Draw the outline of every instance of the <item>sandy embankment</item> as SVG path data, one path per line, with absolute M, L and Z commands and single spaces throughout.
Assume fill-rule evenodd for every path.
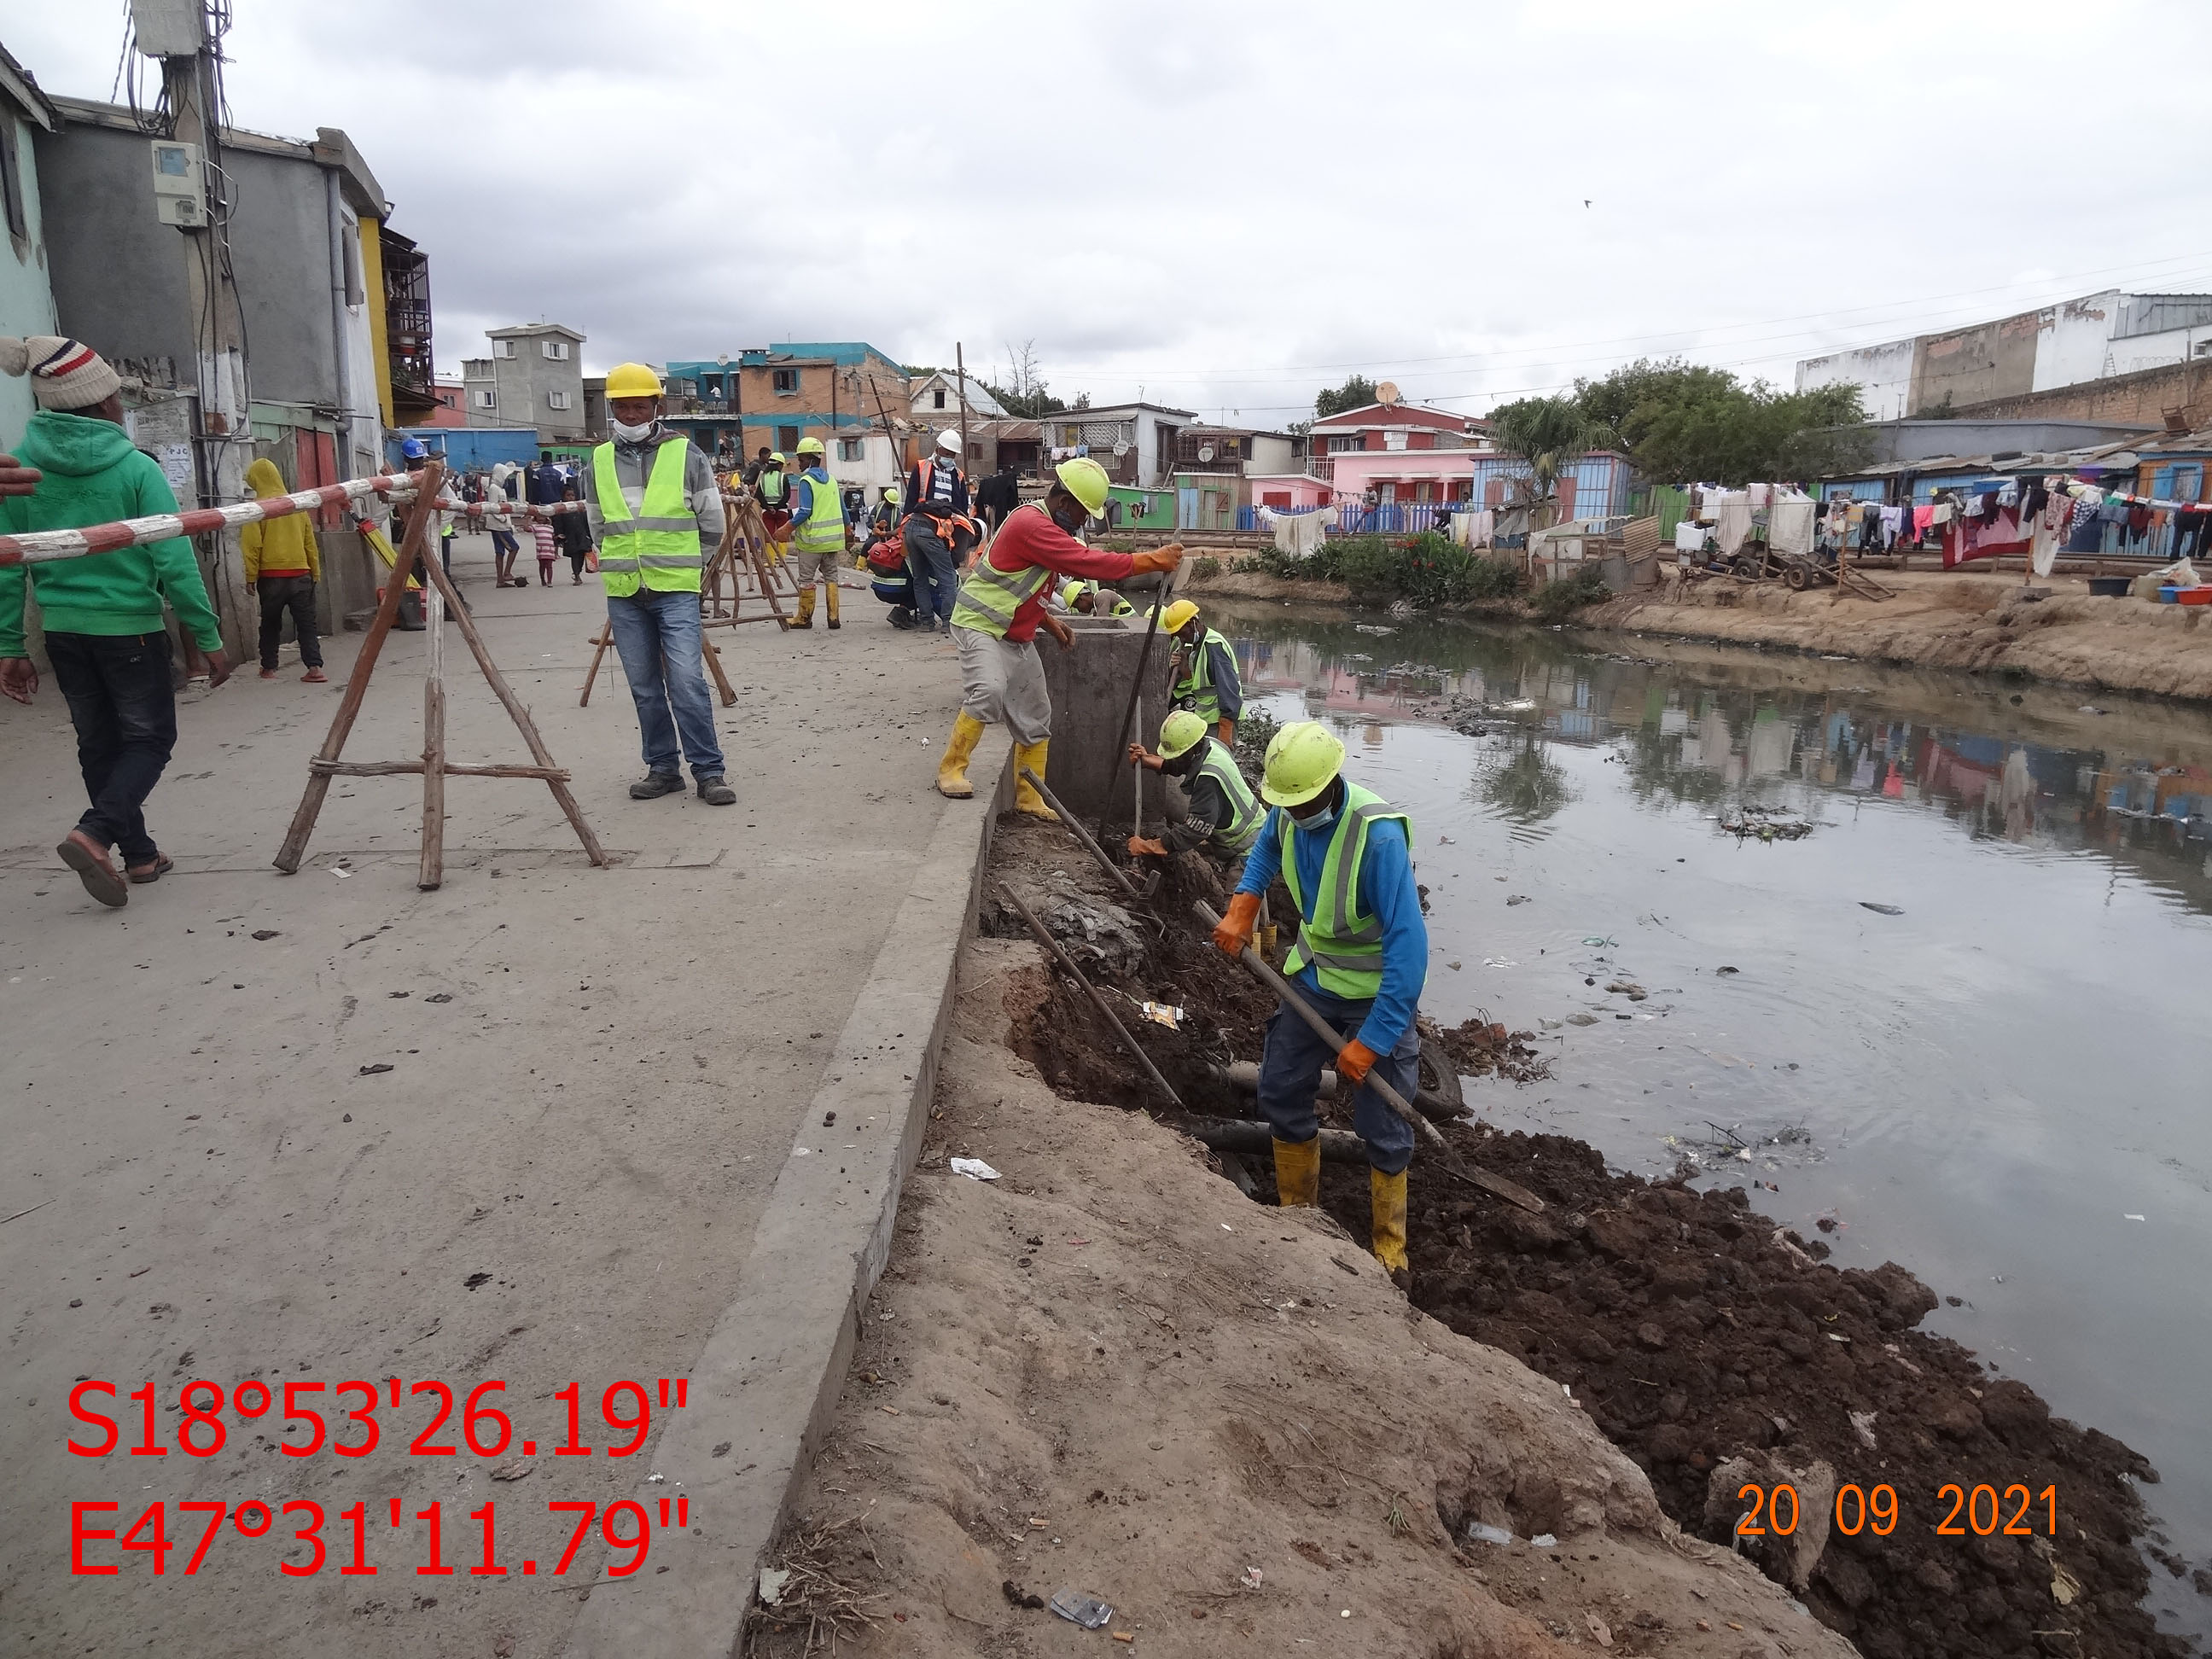
M 833 1610 L 842 1583 L 874 1624 L 849 1621 L 839 1652 L 912 1656 L 1121 1651 L 1293 1653 L 1431 1656 L 1562 1655 L 1843 1656 L 1852 1651 L 1744 1561 L 1681 1534 L 1663 1515 L 1644 1473 L 1602 1437 L 1558 1384 L 1410 1310 L 1366 1251 L 1322 1213 L 1255 1206 L 1208 1168 L 1203 1150 L 1135 1113 L 1060 1099 L 1010 1048 L 1012 1019 L 1046 994 L 1040 952 L 1025 942 L 977 939 L 968 956 L 932 1127 L 836 1418 L 799 1500 L 781 1559 L 816 1586 L 813 1611 Z M 1110 1602 L 1115 1644 L 1017 1599 L 1066 1587 Z M 748 1652 L 799 1655 L 809 1620 L 760 1609 Z M 988 1186 L 948 1173 L 948 1156 L 985 1157 L 1004 1177 Z M 1471 1520 L 1510 1528 L 1510 1547 L 1463 1541 Z

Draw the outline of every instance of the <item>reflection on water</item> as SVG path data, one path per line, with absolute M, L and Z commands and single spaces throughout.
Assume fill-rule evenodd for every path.
M 1820 691 L 1788 681 L 1798 670 L 1778 659 L 1765 685 L 1711 685 L 1696 665 L 1574 652 L 1547 633 L 1409 625 L 1292 624 L 1238 615 L 1235 647 L 1248 690 L 1299 692 L 1308 715 L 1336 719 L 1356 746 L 1379 747 L 1382 720 L 1446 724 L 1482 705 L 1492 743 L 1479 750 L 1470 797 L 1535 830 L 1571 798 L 1572 787 L 1549 757 L 1549 743 L 1614 745 L 1636 795 L 1711 805 L 1738 803 L 1788 809 L 1814 818 L 1836 796 L 1880 799 L 1937 811 L 1967 834 L 2060 850 L 2100 851 L 2203 911 L 2212 913 L 2212 722 L 2194 711 L 2154 716 L 2171 727 L 2156 744 L 2050 742 L 1892 711 L 1897 678 L 1859 664 L 1820 665 L 1854 684 Z M 1912 687 L 1957 701 L 1959 679 L 1917 676 Z M 2034 701 L 2080 714 L 2075 695 L 2040 688 Z M 1989 690 L 1974 705 L 2025 706 L 2027 696 Z
M 1309 623 L 1272 607 L 1216 606 L 1210 620 L 1234 641 L 1251 701 L 1277 717 L 1329 720 L 1347 742 L 1351 774 L 1411 813 L 1431 912 L 1427 1011 L 1449 1024 L 1477 1012 L 1544 1034 L 1555 1076 L 1528 1089 L 1471 1085 L 1476 1109 L 1507 1127 L 1550 1129 L 1589 1140 L 1618 1166 L 1660 1175 L 1728 1125 L 1761 1147 L 1750 1163 L 1710 1152 L 1766 1213 L 1807 1233 L 1824 1218 L 1840 1266 L 1900 1261 L 1958 1301 L 1927 1322 L 2041 1390 L 2057 1409 L 2136 1445 L 2166 1476 L 2147 1496 L 2180 1554 L 2212 1562 L 2212 1443 L 2203 1434 L 2212 1356 L 2212 1051 L 2204 997 L 2212 964 L 2212 712 L 2171 708 L 1992 680 L 1630 638 L 1617 653 L 1577 649 L 1558 632 L 1405 622 Z M 2212 1635 L 2212 1601 L 2158 1570 L 2153 1601 L 2170 1626 Z M 1810 822 L 1804 839 L 1762 842 L 1721 829 L 1748 807 Z M 1645 988 L 1640 1003 L 1604 988 L 1626 981 Z

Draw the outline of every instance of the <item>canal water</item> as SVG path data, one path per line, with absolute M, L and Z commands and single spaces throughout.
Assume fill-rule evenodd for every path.
M 2143 1494 L 2175 1554 L 2212 1566 L 2212 714 L 2027 684 L 1642 639 L 1365 616 L 1317 622 L 1283 606 L 1216 604 L 1210 620 L 1234 641 L 1249 702 L 1277 719 L 1327 720 L 1348 744 L 1347 772 L 1411 811 L 1431 911 L 1427 1010 L 1448 1025 L 1479 1012 L 1542 1034 L 1553 1078 L 1531 1086 L 1471 1085 L 1471 1103 L 1495 1123 L 1583 1138 L 1620 1169 L 1663 1175 L 1686 1157 L 1851 1267 L 1899 1261 L 1948 1299 L 1925 1322 L 2038 1390 L 2057 1411 L 2140 1449 L 2164 1476 Z M 2163 1627 L 2212 1636 L 2212 1600 L 2155 1567 L 2154 1598 Z M 1810 823 L 1802 838 L 1761 839 L 1759 824 Z

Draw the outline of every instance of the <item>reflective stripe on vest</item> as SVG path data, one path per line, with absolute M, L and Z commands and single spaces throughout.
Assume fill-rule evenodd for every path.
M 788 493 L 788 476 L 780 468 L 766 468 L 757 476 L 756 489 L 764 503 L 770 506 L 780 506 Z
M 1212 647 L 1219 646 L 1227 650 L 1226 642 L 1217 631 L 1207 629 L 1196 646 L 1194 658 L 1189 672 L 1171 688 L 1171 698 L 1176 705 L 1197 713 L 1209 726 L 1216 726 L 1222 716 L 1212 672 Z
M 1379 994 L 1382 982 L 1382 929 L 1379 917 L 1358 915 L 1358 881 L 1371 823 L 1395 819 L 1402 827 L 1410 855 L 1413 842 L 1411 819 L 1369 791 L 1347 782 L 1322 868 L 1319 891 L 1310 896 L 1303 891 L 1293 845 L 1294 821 L 1286 811 L 1280 812 L 1280 872 L 1302 917 L 1298 935 L 1285 963 L 1285 974 L 1294 978 L 1310 962 L 1322 990 L 1348 1000 L 1370 1000 Z
M 806 478 L 811 495 L 811 509 L 805 521 L 795 525 L 792 544 L 794 551 L 804 553 L 841 553 L 845 543 L 844 520 L 835 484 L 830 480 Z
M 617 481 L 612 443 L 599 446 L 593 455 L 594 484 L 602 518 L 599 568 L 607 595 L 615 598 L 634 595 L 641 585 L 653 591 L 699 591 L 702 562 L 696 518 L 689 512 L 684 484 L 690 447 L 688 439 L 672 438 L 659 445 L 637 513 L 633 514 Z
M 953 626 L 970 629 L 1003 640 L 1020 605 L 1043 590 L 1051 581 L 1054 573 L 1041 564 L 1010 573 L 998 569 L 987 554 L 960 584 L 957 599 L 951 621 Z M 1040 513 L 1046 511 L 1039 502 L 1028 505 Z
M 1197 771 L 1215 780 L 1231 806 L 1233 814 L 1229 825 L 1216 830 L 1210 838 L 1213 845 L 1230 854 L 1242 854 L 1249 851 L 1264 819 L 1265 811 L 1226 749 L 1211 738 L 1205 739 L 1206 751 Z

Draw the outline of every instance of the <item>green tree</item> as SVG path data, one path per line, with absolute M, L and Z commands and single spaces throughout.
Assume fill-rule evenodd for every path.
M 1571 397 L 1535 397 L 1499 405 L 1487 416 L 1492 442 L 1502 452 L 1522 460 L 1530 468 L 1528 478 L 1515 481 L 1522 499 L 1512 505 L 1527 505 L 1534 509 L 1535 528 L 1547 527 L 1553 520 L 1559 476 L 1574 459 L 1591 448 L 1602 447 L 1610 434 Z
M 1639 405 L 1628 417 L 1633 459 L 1639 471 L 1653 482 L 1676 484 L 1703 482 L 1735 485 L 1758 480 L 1804 480 L 1862 465 L 1869 447 L 1860 392 L 1856 386 L 1832 386 L 1805 392 L 1783 393 L 1763 382 L 1705 390 L 1674 401 L 1654 401 Z
M 1376 401 L 1375 384 L 1364 375 L 1354 373 L 1338 388 L 1322 390 L 1315 398 L 1316 417 L 1322 419 L 1366 406 Z
M 1574 397 L 1591 419 L 1613 434 L 1611 447 L 1630 453 L 1635 446 L 1634 415 L 1645 405 L 1668 406 L 1723 393 L 1736 386 L 1735 376 L 1724 370 L 1691 364 L 1678 357 L 1656 362 L 1644 357 L 1615 369 L 1598 380 L 1578 378 L 1574 384 Z

